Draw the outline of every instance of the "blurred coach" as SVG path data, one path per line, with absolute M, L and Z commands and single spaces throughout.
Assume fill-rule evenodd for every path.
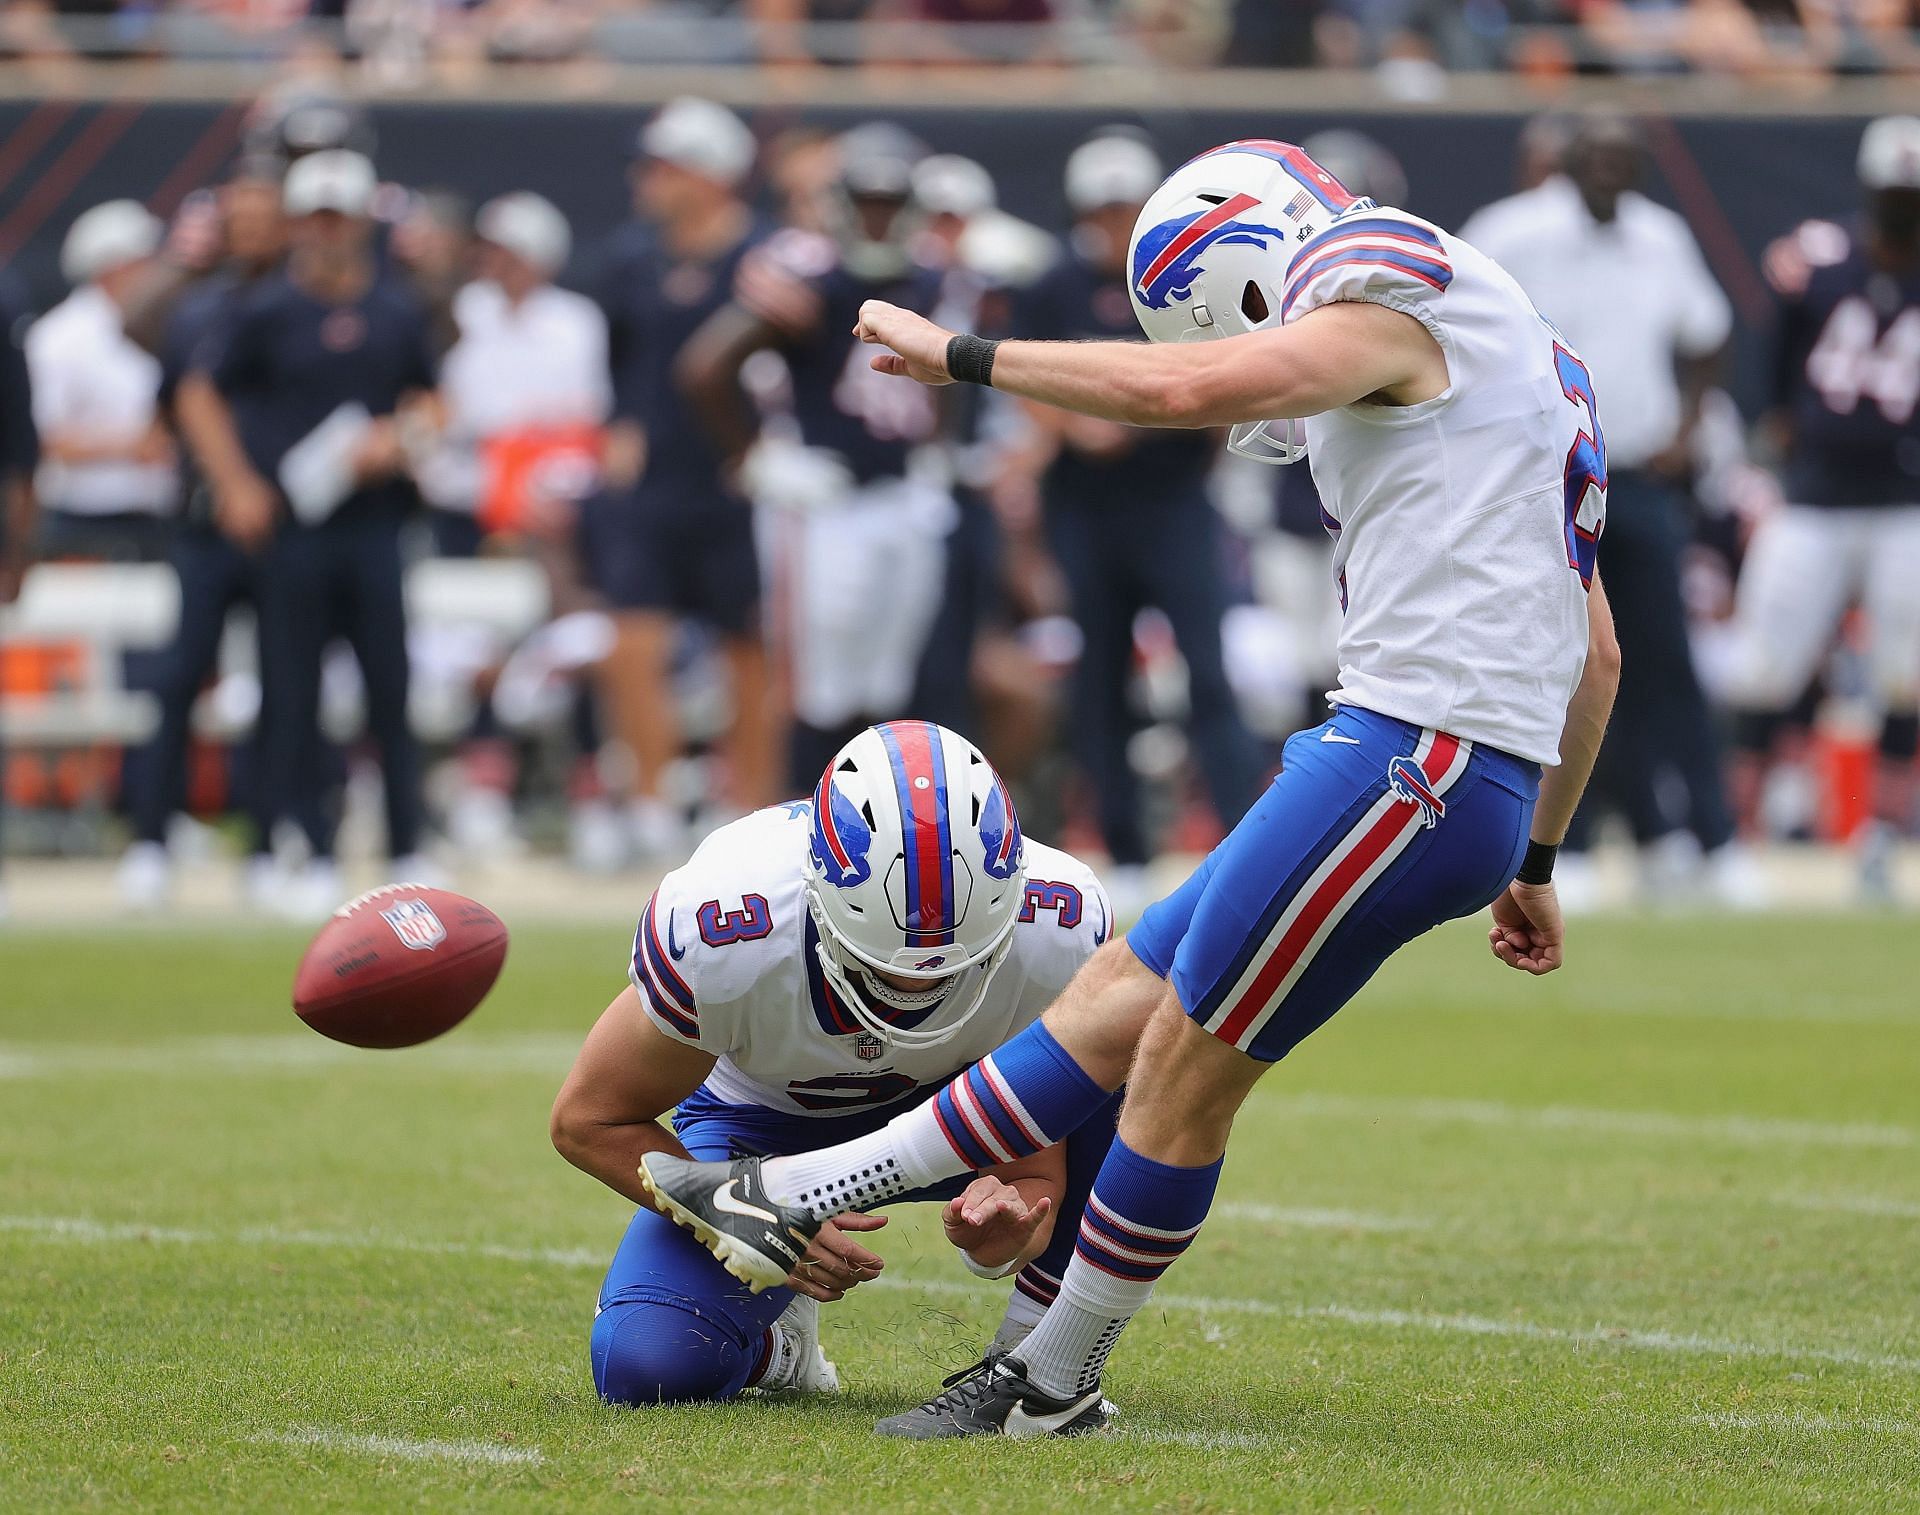
M 1692 660 L 1680 580 L 1693 433 L 1733 323 L 1729 304 L 1707 268 L 1683 218 L 1634 191 L 1643 158 L 1636 130 L 1624 117 L 1597 113 L 1578 122 L 1566 147 L 1565 172 L 1480 212 L 1462 228 L 1462 236 L 1501 263 L 1591 365 L 1610 464 L 1608 520 L 1598 553 L 1620 631 L 1624 670 L 1611 726 L 1595 777 L 1595 789 L 1619 806 L 1653 867 L 1648 882 L 1671 887 L 1691 865 L 1690 830 L 1709 859 L 1710 881 L 1733 902 L 1752 886 L 1733 836 L 1715 734 Z M 1666 803 L 1661 780 L 1669 772 L 1684 782 L 1686 805 Z M 1591 817 L 1594 795 L 1590 793 L 1581 816 Z M 1577 891 L 1587 875 L 1571 874 Z
M 376 187 L 373 166 L 360 154 L 337 149 L 302 158 L 288 170 L 282 195 L 292 246 L 287 267 L 246 295 L 217 339 L 203 346 L 179 394 L 179 418 L 210 484 L 222 530 L 260 551 L 263 682 L 273 686 L 264 748 L 267 777 L 283 796 L 273 813 L 298 815 L 321 787 L 319 708 L 322 659 L 336 635 L 350 644 L 364 681 L 368 723 L 382 758 L 389 851 L 398 877 L 420 874 L 421 759 L 406 713 L 409 681 L 401 549 L 402 520 L 415 500 L 397 419 L 405 406 L 429 407 L 436 378 L 429 312 L 415 293 L 380 271 L 371 252 L 369 214 Z M 288 891 L 289 910 L 310 915 L 339 903 L 331 834 L 321 837 L 308 876 Z
M 1218 450 L 1210 433 L 1152 431 L 1030 404 L 1028 408 L 1049 457 L 1041 483 L 1049 540 L 1069 587 L 1072 611 L 1085 639 L 1074 682 L 1073 743 L 1096 791 L 1101 827 L 1116 873 L 1107 879 L 1116 896 L 1131 895 L 1150 852 L 1128 748 L 1133 726 L 1128 703 L 1135 615 L 1151 605 L 1166 614 L 1188 669 L 1189 725 L 1195 754 L 1222 825 L 1232 827 L 1259 790 L 1259 755 L 1241 720 L 1224 668 L 1220 631 L 1226 604 L 1222 587 L 1220 522 L 1206 487 Z M 1128 242 L 1139 209 L 1162 181 L 1162 165 L 1151 149 L 1131 136 L 1097 135 L 1071 154 L 1064 187 L 1074 220 L 1068 247 L 1051 269 L 1015 300 L 1013 336 L 1046 340 L 1139 338 L 1125 274 Z

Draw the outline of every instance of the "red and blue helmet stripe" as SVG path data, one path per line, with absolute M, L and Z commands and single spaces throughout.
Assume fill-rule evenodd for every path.
M 952 945 L 957 911 L 945 761 L 939 728 L 925 721 L 895 721 L 876 727 L 887 752 L 902 818 L 905 859 L 905 944 L 915 947 Z
M 1273 139 L 1245 139 L 1221 145 L 1197 156 L 1191 163 L 1217 154 L 1231 152 L 1244 153 L 1267 158 L 1278 163 L 1328 210 L 1337 214 L 1359 203 L 1359 198 L 1348 192 L 1341 183 L 1297 145 Z

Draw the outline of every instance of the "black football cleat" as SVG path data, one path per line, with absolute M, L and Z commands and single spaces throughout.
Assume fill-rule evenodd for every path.
M 912 1439 L 940 1439 L 987 1435 L 1030 1437 L 1049 1435 L 1073 1436 L 1105 1431 L 1109 1419 L 1099 1385 L 1081 1396 L 1058 1400 L 1041 1392 L 1027 1379 L 1024 1365 L 1015 1357 L 991 1353 L 983 1361 L 947 1379 L 942 1392 L 916 1409 L 878 1422 L 877 1433 Z
M 767 1197 L 761 1175 L 761 1159 L 751 1158 L 728 1162 L 691 1160 L 659 1152 L 645 1154 L 639 1171 L 643 1185 L 670 1219 L 688 1230 L 755 1294 L 784 1283 L 822 1224 L 804 1210 L 780 1204 Z

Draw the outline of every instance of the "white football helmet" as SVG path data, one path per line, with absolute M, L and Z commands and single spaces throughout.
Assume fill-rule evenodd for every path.
M 1136 222 L 1129 251 L 1130 293 L 1138 320 L 1150 341 L 1187 342 L 1242 334 L 1281 322 L 1284 290 L 1296 250 L 1346 211 L 1371 204 L 1354 196 L 1300 148 L 1289 143 L 1256 139 L 1229 143 L 1194 158 L 1173 173 L 1148 200 Z M 1231 451 L 1262 462 L 1290 464 L 1306 454 L 1304 426 L 1295 418 L 1242 423 L 1231 428 L 1228 445 Z
M 1005 784 L 973 744 L 951 731 L 925 721 L 896 721 L 869 729 L 849 742 L 829 765 L 814 794 L 807 900 L 819 936 L 818 955 L 828 984 L 866 1031 L 892 1045 L 919 1049 L 949 1041 L 978 1011 L 1009 947 L 1024 897 L 1025 864 L 1023 836 Z M 904 989 L 878 977 L 881 972 L 912 982 Z

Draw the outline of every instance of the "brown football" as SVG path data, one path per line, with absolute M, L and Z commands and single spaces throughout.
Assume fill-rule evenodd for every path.
M 508 950 L 508 929 L 485 905 L 446 890 L 397 883 L 379 888 L 348 902 L 327 921 L 303 954 L 293 988 L 293 1008 L 310 1027 L 334 1040 L 365 1048 L 395 1048 L 419 1044 L 450 1030 L 475 1009 L 496 982 Z

